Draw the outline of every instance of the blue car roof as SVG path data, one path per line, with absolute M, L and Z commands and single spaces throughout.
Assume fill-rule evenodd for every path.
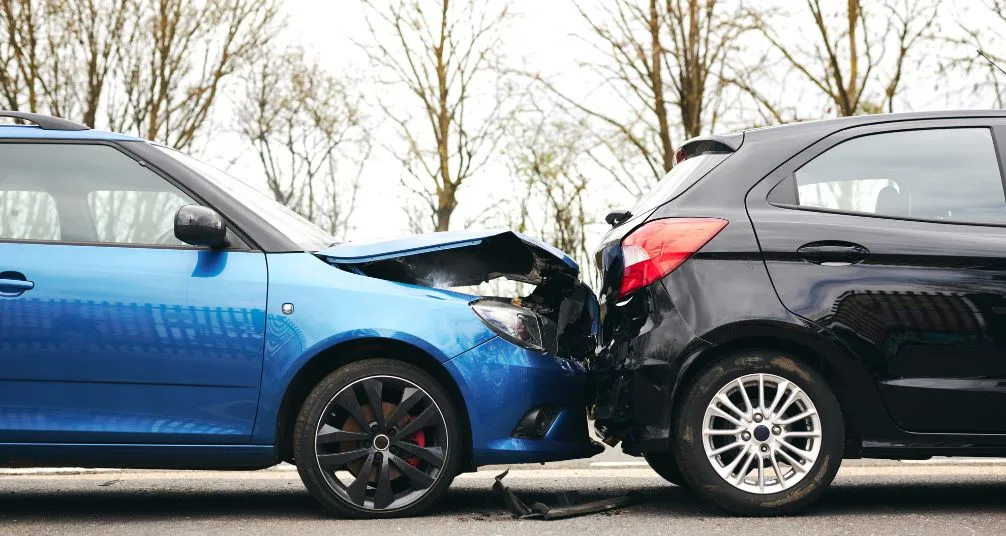
M 117 133 L 98 130 L 46 130 L 34 125 L 0 125 L 0 139 L 39 139 L 72 140 L 118 141 L 141 142 L 146 141 L 136 137 Z

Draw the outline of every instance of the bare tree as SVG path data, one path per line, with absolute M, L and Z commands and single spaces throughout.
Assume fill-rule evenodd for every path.
M 743 11 L 716 0 L 609 0 L 576 7 L 590 31 L 583 39 L 590 47 L 590 52 L 600 58 L 582 64 L 604 82 L 596 92 L 601 95 L 595 104 L 548 81 L 543 81 L 561 100 L 593 120 L 598 138 L 607 147 L 608 157 L 595 162 L 632 195 L 637 196 L 674 166 L 675 140 L 695 137 L 713 128 L 717 120 L 724 65 L 735 49 L 738 38 L 750 29 Z
M 135 32 L 126 32 L 127 24 L 136 23 L 140 5 L 130 0 L 0 0 L 0 53 L 0 95 L 6 108 L 17 110 L 46 111 L 58 116 L 74 118 L 92 127 L 96 126 L 99 109 L 113 65 L 121 59 L 121 51 L 130 49 Z
M 114 130 L 136 132 L 147 138 L 181 149 L 188 148 L 207 120 L 218 98 L 225 80 L 253 60 L 277 30 L 278 4 L 275 0 L 207 0 L 201 3 L 182 0 L 146 0 L 147 4 L 140 11 L 140 18 L 131 30 L 137 32 L 133 47 L 118 65 L 117 91 L 108 104 L 108 122 Z
M 948 36 L 945 40 L 952 52 L 941 59 L 940 74 L 947 75 L 961 75 L 970 82 L 974 82 L 974 76 L 978 77 L 971 87 L 971 94 L 980 97 L 991 96 L 995 106 L 999 108 L 1006 107 L 1006 74 L 1001 70 L 1006 64 L 1006 46 L 1001 45 L 1001 36 L 1006 27 L 1006 3 L 1002 0 L 985 0 L 968 11 L 967 23 L 958 22 L 960 34 Z
M 893 110 L 907 63 L 916 47 L 930 37 L 938 17 L 938 2 L 931 0 L 885 0 L 866 5 L 860 0 L 848 0 L 839 15 L 825 10 L 835 5 L 832 1 L 822 5 L 821 0 L 804 0 L 810 24 L 800 24 L 799 38 L 786 39 L 778 29 L 784 26 L 774 16 L 792 14 L 785 12 L 752 12 L 757 21 L 756 28 L 773 50 L 781 56 L 785 64 L 813 86 L 829 103 L 829 111 L 840 116 Z M 752 95 L 776 117 L 782 118 L 777 106 L 750 83 L 738 83 L 740 87 Z
M 126 131 L 179 148 L 187 148 L 206 123 L 227 79 L 247 66 L 278 28 L 278 0 L 4 0 L 0 0 L 0 95 L 5 107 L 47 112 L 120 131 Z
M 378 71 L 379 83 L 404 89 L 411 99 L 408 103 L 380 101 L 379 105 L 404 140 L 404 148 L 392 149 L 403 165 L 406 175 L 402 182 L 425 203 L 421 213 L 436 231 L 447 231 L 458 202 L 458 189 L 473 177 L 487 160 L 502 135 L 499 119 L 504 112 L 507 89 L 494 63 L 496 51 L 501 44 L 500 30 L 507 17 L 507 9 L 492 0 L 440 0 L 365 0 L 368 10 L 369 43 L 359 43 Z M 414 222 L 413 227 L 427 227 L 422 223 Z
M 546 110 L 532 100 L 517 112 L 509 124 L 506 146 L 508 164 L 517 183 L 515 194 L 519 217 L 518 230 L 532 232 L 582 262 L 589 261 L 586 227 L 590 219 L 585 203 L 589 179 L 581 169 L 585 154 L 590 151 L 587 129 L 559 107 Z
M 338 236 L 344 237 L 354 208 L 360 175 L 371 150 L 370 135 L 364 124 L 361 112 L 361 98 L 350 89 L 350 84 L 323 70 L 316 64 L 307 60 L 301 50 L 282 54 L 266 54 L 248 77 L 246 95 L 237 114 L 238 131 L 255 149 L 270 192 L 275 199 Z
M 64 31 L 59 31 L 53 21 L 66 19 L 64 5 L 44 0 L 0 0 L 0 66 L 0 87 L 5 107 L 16 110 L 39 111 L 53 104 L 60 106 L 65 96 L 58 89 L 66 77 L 63 54 L 68 40 Z
M 67 61 L 72 67 L 73 79 L 62 82 L 67 97 L 66 102 L 72 103 L 75 109 L 61 110 L 57 101 L 50 105 L 56 115 L 77 117 L 88 126 L 95 127 L 106 83 L 114 65 L 121 59 L 122 51 L 132 49 L 135 33 L 126 31 L 127 24 L 138 19 L 137 5 L 129 0 L 63 0 L 66 11 L 66 29 L 71 40 Z

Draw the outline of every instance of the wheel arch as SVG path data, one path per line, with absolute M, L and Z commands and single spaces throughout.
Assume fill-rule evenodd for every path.
M 863 419 L 879 409 L 886 415 L 886 406 L 876 406 L 881 400 L 864 367 L 827 333 L 817 333 L 806 327 L 758 323 L 725 326 L 721 328 L 728 336 L 713 335 L 704 337 L 710 344 L 701 349 L 688 354 L 682 364 L 671 391 L 671 405 L 672 415 L 676 416 L 681 406 L 685 389 L 713 362 L 722 357 L 739 351 L 762 350 L 784 353 L 812 368 L 822 376 L 834 393 L 844 416 L 846 432 L 846 458 L 859 457 L 863 438 L 868 433 Z
M 280 460 L 293 461 L 293 435 L 297 416 L 304 401 L 314 387 L 325 377 L 343 366 L 373 357 L 379 357 L 398 360 L 416 366 L 429 374 L 444 387 L 463 420 L 462 437 L 464 441 L 460 466 L 462 471 L 474 470 L 472 455 L 472 437 L 471 422 L 466 403 L 457 382 L 440 362 L 433 356 L 417 346 L 397 339 L 374 337 L 368 337 L 341 341 L 320 351 L 303 364 L 286 387 L 279 410 L 276 425 L 276 442 Z

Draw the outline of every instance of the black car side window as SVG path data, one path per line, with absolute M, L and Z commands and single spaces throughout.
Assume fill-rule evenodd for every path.
M 162 177 L 113 147 L 99 144 L 8 143 L 0 145 L 0 231 L 0 239 L 92 243 L 183 246 L 173 234 L 174 215 L 181 206 L 195 203 L 191 198 Z
M 1006 198 L 991 130 L 984 128 L 949 128 L 878 133 L 850 139 L 829 149 L 804 165 L 794 173 L 796 202 L 800 207 L 901 218 L 937 221 L 1006 224 Z

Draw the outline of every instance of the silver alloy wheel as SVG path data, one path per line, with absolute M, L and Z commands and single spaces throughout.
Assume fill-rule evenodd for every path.
M 444 416 L 434 399 L 423 389 L 411 381 L 396 376 L 380 375 L 360 379 L 343 388 L 330 400 L 317 425 L 315 433 L 316 461 L 329 485 L 342 499 L 363 510 L 389 512 L 402 509 L 416 502 L 428 493 L 443 472 L 449 448 L 447 426 Z
M 714 470 L 729 484 L 743 491 L 759 494 L 776 493 L 790 488 L 802 480 L 814 465 L 820 452 L 822 428 L 820 418 L 814 403 L 804 391 L 788 380 L 774 374 L 758 373 L 743 376 L 722 387 L 711 400 L 703 417 L 702 443 L 706 455 Z

